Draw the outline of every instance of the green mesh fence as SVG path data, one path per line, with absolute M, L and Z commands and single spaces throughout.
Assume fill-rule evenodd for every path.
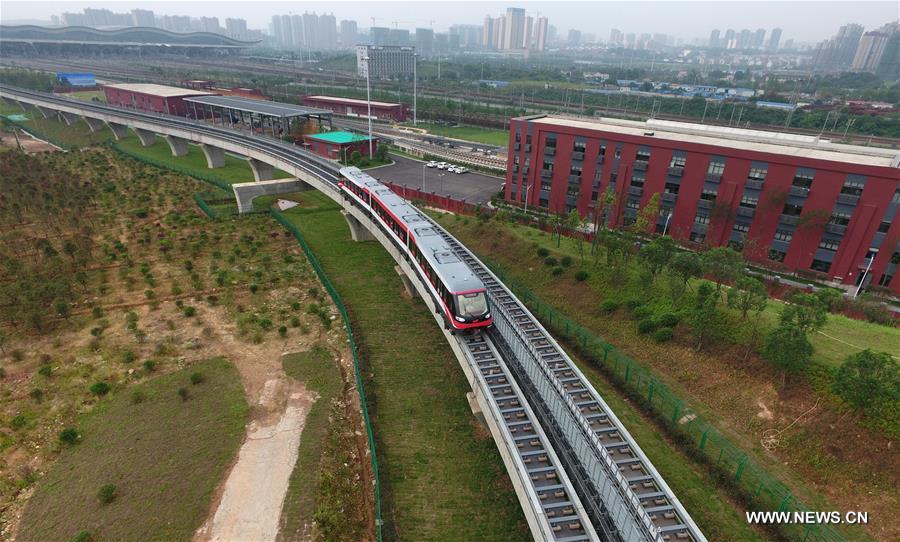
M 223 190 L 229 194 L 233 194 L 233 190 L 231 184 L 224 180 L 214 175 L 205 172 L 201 172 L 174 164 L 160 161 L 144 156 L 122 147 L 115 143 L 111 142 L 110 147 L 120 153 L 138 161 L 156 167 L 171 170 L 197 179 L 213 185 Z
M 750 506 L 763 511 L 805 512 L 810 509 L 785 486 L 696 412 L 688 403 L 677 396 L 647 368 L 620 351 L 614 346 L 542 301 L 526 287 L 508 276 L 497 263 L 483 260 L 514 294 L 522 300 L 545 325 L 574 344 L 581 354 L 606 373 L 630 394 L 639 399 L 667 428 L 679 441 L 689 443 L 688 450 L 708 462 L 737 490 Z M 786 524 L 779 526 L 787 537 L 793 540 L 837 542 L 845 538 L 825 524 Z
M 343 321 L 348 339 L 352 356 L 357 387 L 359 393 L 368 442 L 371 452 L 371 461 L 375 483 L 375 505 L 376 527 L 378 541 L 382 540 L 382 522 L 380 492 L 380 479 L 373 432 L 367 407 L 367 403 L 358 358 L 357 349 L 347 310 L 340 296 L 332 284 L 297 226 L 292 223 L 280 212 L 274 209 L 270 209 L 271 215 L 297 239 L 303 251 L 329 295 L 338 309 Z
M 22 122 L 5 117 L 4 116 L 4 121 L 14 125 L 18 128 L 38 139 L 44 140 L 64 150 L 71 150 L 72 147 L 58 140 L 40 132 L 39 131 L 28 127 Z

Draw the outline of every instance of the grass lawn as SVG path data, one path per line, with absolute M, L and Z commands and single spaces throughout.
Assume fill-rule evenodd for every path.
M 162 163 L 167 164 L 206 175 L 211 175 L 231 184 L 236 183 L 253 182 L 254 178 L 252 171 L 247 161 L 225 153 L 224 158 L 225 164 L 222 168 L 209 169 L 203 152 L 198 145 L 189 145 L 187 154 L 180 157 L 172 156 L 168 143 L 161 137 L 157 137 L 155 142 L 151 146 L 143 147 L 135 134 L 129 134 L 129 136 L 116 143 L 124 149 Z M 274 179 L 287 178 L 291 176 L 283 171 L 276 169 L 273 174 Z
M 469 388 L 455 357 L 421 299 L 406 299 L 392 259 L 377 242 L 355 243 L 350 240 L 348 228 L 335 203 L 318 193 L 310 191 L 299 194 L 305 205 L 284 212 L 299 227 L 347 305 L 359 347 L 374 430 L 381 477 L 385 540 L 523 540 L 529 538 L 526 523 L 494 443 L 470 412 L 465 395 Z
M 213 492 L 233 460 L 242 439 L 248 409 L 237 370 L 226 359 L 214 358 L 128 388 L 103 400 L 103 404 L 82 420 L 78 428 L 83 440 L 62 452 L 59 461 L 41 481 L 27 505 L 20 529 L 20 540 L 71 540 L 82 531 L 89 531 L 95 540 L 187 540 L 205 519 Z M 115 499 L 110 504 L 100 504 L 97 490 L 106 483 L 116 485 Z M 192 386 L 189 376 L 196 371 L 202 373 L 205 382 Z M 181 387 L 188 390 L 189 398 L 183 402 L 177 392 Z M 136 394 L 142 394 L 142 401 L 136 401 Z
M 61 96 L 80 100 L 85 101 L 98 101 L 106 104 L 106 99 L 104 91 L 94 91 L 88 91 L 76 92 L 61 94 Z
M 36 134 L 39 138 L 47 140 L 55 144 L 60 144 L 71 147 L 84 147 L 103 143 L 112 137 L 111 131 L 105 126 L 99 131 L 92 133 L 85 122 L 81 121 L 69 126 L 63 122 L 55 119 L 44 119 L 38 111 L 24 111 L 19 107 L 0 102 L 0 115 L 22 114 L 30 119 L 19 124 Z
M 416 128 L 421 128 L 427 130 L 429 134 L 453 138 L 492 145 L 504 147 L 509 143 L 509 132 L 501 130 L 467 125 L 449 126 L 435 123 L 419 122 Z M 411 123 L 406 123 L 405 126 L 409 127 L 413 127 Z
M 291 377 L 306 384 L 307 388 L 316 392 L 319 396 L 308 413 L 301 437 L 297 461 L 291 476 L 280 519 L 280 536 L 287 540 L 302 539 L 302 531 L 304 526 L 312 521 L 316 506 L 317 486 L 320 460 L 324 441 L 329 427 L 329 414 L 332 402 L 341 391 L 342 381 L 340 373 L 332 354 L 326 348 L 317 345 L 309 351 L 287 355 L 282 358 L 284 370 Z

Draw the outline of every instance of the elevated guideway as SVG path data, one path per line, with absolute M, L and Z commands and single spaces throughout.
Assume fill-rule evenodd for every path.
M 270 138 L 248 135 L 179 118 L 72 100 L 0 84 L 0 98 L 48 116 L 59 115 L 69 124 L 82 117 L 92 129 L 105 122 L 119 139 L 133 129 L 147 146 L 157 134 L 168 141 L 174 156 L 183 154 L 186 143 L 201 145 L 211 168 L 220 165 L 223 151 L 247 157 L 257 182 L 270 180 L 273 168 L 281 169 L 339 203 L 353 231 L 365 230 L 385 247 L 433 313 L 472 388 L 473 399 L 497 445 L 535 540 L 562 541 L 614 540 L 631 541 L 706 540 L 677 498 L 591 384 L 530 312 L 470 251 L 435 223 L 435 227 L 461 259 L 467 263 L 487 286 L 495 315 L 495 330 L 481 335 L 453 335 L 445 328 L 422 278 L 380 224 L 344 198 L 338 188 L 338 164 L 299 148 Z

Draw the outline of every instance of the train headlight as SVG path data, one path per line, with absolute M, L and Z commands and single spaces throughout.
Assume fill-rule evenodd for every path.
M 456 320 L 459 322 L 464 322 L 466 321 L 465 318 L 458 316 L 456 316 L 455 319 Z

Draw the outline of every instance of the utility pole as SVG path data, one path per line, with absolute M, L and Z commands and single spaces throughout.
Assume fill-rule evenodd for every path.
M 366 64 L 366 79 L 367 101 L 368 132 L 369 142 L 368 140 L 369 152 L 370 161 L 373 157 L 372 123 L 371 108 L 370 85 L 370 58 L 367 54 L 363 59 Z
M 414 60 L 413 80 L 413 120 L 414 126 L 417 126 L 417 62 L 418 54 L 414 52 L 413 56 Z

